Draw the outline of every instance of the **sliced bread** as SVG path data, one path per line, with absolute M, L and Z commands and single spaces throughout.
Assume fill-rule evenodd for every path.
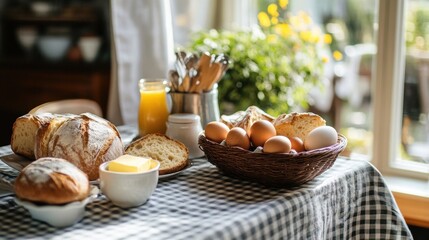
M 184 144 L 168 137 L 163 134 L 148 134 L 143 137 L 138 139 L 134 141 L 126 148 L 125 153 L 136 156 L 145 157 L 149 157 L 160 162 L 160 166 L 159 173 L 161 175 L 176 172 L 181 170 L 185 168 L 188 164 L 189 151 Z
M 270 122 L 274 121 L 274 117 L 273 117 L 265 112 L 261 109 L 255 106 L 251 106 L 246 109 L 246 110 L 244 114 L 238 119 L 236 121 L 234 124 L 234 127 L 240 127 L 244 129 L 250 136 L 250 129 L 254 122 L 261 120 L 266 120 Z
M 14 123 L 11 138 L 11 148 L 14 153 L 24 156 L 31 159 L 35 159 L 34 151 L 35 141 L 36 136 L 38 129 L 43 126 L 48 125 L 55 116 L 49 113 L 36 114 L 38 115 L 27 114 L 17 118 Z
M 318 115 L 310 112 L 300 113 L 293 112 L 293 113 L 279 115 L 273 122 L 276 129 L 277 135 L 282 135 L 290 138 L 294 137 L 298 137 L 303 141 L 310 131 L 317 127 L 326 125 L 326 121 Z

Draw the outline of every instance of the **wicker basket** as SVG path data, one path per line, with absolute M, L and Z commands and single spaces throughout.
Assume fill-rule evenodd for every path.
M 344 136 L 339 134 L 337 144 L 328 147 L 297 153 L 274 154 L 270 153 L 258 153 L 246 150 L 236 147 L 228 147 L 207 139 L 202 133 L 199 137 L 199 142 L 200 148 L 204 151 L 209 162 L 211 163 L 227 175 L 236 178 L 257 182 L 266 185 L 280 187 L 300 185 L 313 179 L 331 167 L 339 154 L 344 150 L 347 144 L 347 140 Z

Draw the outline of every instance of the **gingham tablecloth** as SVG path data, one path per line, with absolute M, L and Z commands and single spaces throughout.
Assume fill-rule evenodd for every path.
M 268 188 L 258 184 L 235 179 L 225 176 L 204 159 L 196 159 L 193 166 L 175 177 L 160 181 L 154 193 L 146 204 L 136 208 L 122 209 L 111 204 L 105 197 L 101 196 L 87 206 L 85 216 L 80 222 L 68 228 L 55 228 L 31 218 L 27 210 L 15 204 L 12 196 L 0 198 L 0 239 L 192 239 L 368 239 L 412 239 L 410 232 L 391 194 L 379 172 L 368 162 L 338 158 L 333 167 L 312 181 L 297 188 L 289 189 Z M 122 127 L 121 131 L 125 142 L 131 140 L 134 129 Z M 10 146 L 0 147 L 0 157 L 11 153 Z M 0 161 L 0 167 L 5 168 L 4 164 Z

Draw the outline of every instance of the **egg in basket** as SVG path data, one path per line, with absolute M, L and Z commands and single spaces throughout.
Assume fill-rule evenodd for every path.
M 221 121 L 209 123 L 206 127 L 204 133 L 199 136 L 199 145 L 205 153 L 208 160 L 225 174 L 237 178 L 256 182 L 266 185 L 280 187 L 300 185 L 313 179 L 331 167 L 340 153 L 345 149 L 347 142 L 345 137 L 337 133 L 335 129 L 326 125 L 326 121 L 318 115 L 313 113 L 298 113 L 282 114 L 275 119 L 256 107 L 252 106 L 245 111 L 239 112 L 232 116 L 222 116 Z

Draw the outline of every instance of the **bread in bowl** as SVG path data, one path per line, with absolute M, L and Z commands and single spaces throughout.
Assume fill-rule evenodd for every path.
M 63 159 L 48 157 L 37 160 L 28 165 L 19 174 L 14 183 L 14 189 L 17 196 L 20 199 L 33 202 L 49 204 L 63 204 L 75 201 L 79 201 L 88 197 L 90 190 L 88 178 L 85 173 L 69 162 Z

